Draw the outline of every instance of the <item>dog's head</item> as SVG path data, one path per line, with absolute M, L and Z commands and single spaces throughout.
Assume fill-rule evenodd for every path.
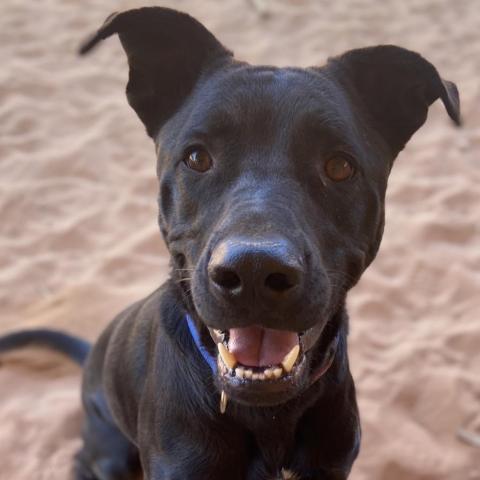
M 392 162 L 415 131 L 426 121 L 428 107 L 440 97 L 452 119 L 459 124 L 459 101 L 456 86 L 441 79 L 433 65 L 416 53 L 392 45 L 353 50 L 330 60 L 325 66 L 304 69 L 255 66 L 239 62 L 202 25 L 188 15 L 155 6 L 112 15 L 81 51 L 86 52 L 101 40 L 117 32 L 128 57 L 130 72 L 126 95 L 157 147 L 159 183 L 160 227 L 172 256 L 173 277 L 183 292 L 187 308 L 201 330 L 206 349 L 218 350 L 217 385 L 238 401 L 255 405 L 277 404 L 293 397 L 308 385 L 324 364 L 326 353 L 317 351 L 329 322 L 342 307 L 346 294 L 376 255 L 383 232 L 385 191 Z

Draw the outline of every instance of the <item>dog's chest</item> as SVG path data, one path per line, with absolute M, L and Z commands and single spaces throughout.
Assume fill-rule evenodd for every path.
M 290 470 L 284 469 L 282 469 L 281 474 L 280 480 L 299 480 L 299 478 L 295 473 Z
M 253 469 L 258 473 L 258 478 L 271 478 L 271 480 L 295 480 L 301 478 L 292 471 L 286 468 L 295 449 L 295 434 L 297 422 L 297 416 L 283 415 L 279 412 L 275 412 L 267 413 L 264 411 L 260 414 L 256 408 L 248 412 L 241 412 L 242 422 L 250 431 L 254 440 L 256 454 L 253 463 L 258 467 Z M 270 471 L 270 475 L 266 474 Z

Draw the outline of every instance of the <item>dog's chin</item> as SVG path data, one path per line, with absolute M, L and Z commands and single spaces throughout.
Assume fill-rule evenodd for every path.
M 216 383 L 218 388 L 231 401 L 252 407 L 264 407 L 282 404 L 298 396 L 310 383 L 309 375 L 310 371 L 309 365 L 308 352 L 317 341 L 321 332 L 320 326 L 311 328 L 305 332 L 284 331 L 267 329 L 255 326 L 222 331 L 209 328 L 210 335 L 217 348 L 217 374 Z

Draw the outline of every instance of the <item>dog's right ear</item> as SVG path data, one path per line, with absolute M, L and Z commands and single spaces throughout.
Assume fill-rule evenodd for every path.
M 80 47 L 80 51 L 82 55 L 88 52 L 103 39 L 117 33 L 128 58 L 129 68 L 129 79 L 126 90 L 128 101 L 146 127 L 148 134 L 153 138 L 166 120 L 179 108 L 192 90 L 203 72 L 212 71 L 231 61 L 232 55 L 203 25 L 189 15 L 171 9 L 158 7 L 145 7 L 110 15 L 100 29 Z

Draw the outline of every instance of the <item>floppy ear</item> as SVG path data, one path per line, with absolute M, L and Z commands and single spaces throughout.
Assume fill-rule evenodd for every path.
M 426 119 L 429 106 L 437 99 L 441 99 L 449 115 L 456 125 L 460 125 L 460 112 L 459 95 L 455 84 L 442 80 L 434 66 L 417 53 L 395 46 L 386 45 L 352 50 L 330 60 L 326 67 L 333 70 L 335 77 L 362 106 L 373 122 L 374 126 L 390 147 L 394 157 L 401 151 L 414 132 L 422 126 Z
M 228 61 L 232 56 L 203 25 L 188 15 L 171 9 L 158 7 L 145 7 L 110 15 L 100 29 L 81 46 L 80 54 L 85 54 L 102 40 L 117 33 L 128 58 L 129 68 L 129 79 L 126 91 L 129 103 L 144 124 L 150 137 L 154 137 L 164 122 L 179 108 L 203 73 Z

